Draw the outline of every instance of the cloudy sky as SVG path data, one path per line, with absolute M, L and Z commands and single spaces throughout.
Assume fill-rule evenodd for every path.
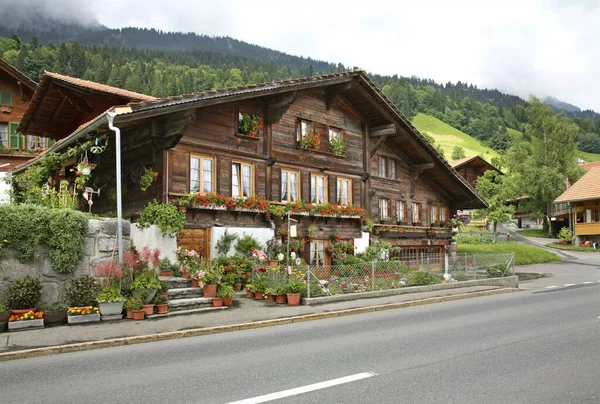
M 594 0 L 544 1 L 527 0 L 483 1 L 413 0 L 377 1 L 304 0 L 300 2 L 269 1 L 161 0 L 130 1 L 114 0 L 77 1 L 73 0 L 44 0 L 48 3 L 62 3 L 65 7 L 52 7 L 53 12 L 60 13 L 75 10 L 79 19 L 96 18 L 100 23 L 112 28 L 128 26 L 151 27 L 169 31 L 190 31 L 210 35 L 227 36 L 286 52 L 362 68 L 368 71 L 383 74 L 415 75 L 441 82 L 460 80 L 526 97 L 531 93 L 541 96 L 551 95 L 585 109 L 600 110 L 600 2 Z

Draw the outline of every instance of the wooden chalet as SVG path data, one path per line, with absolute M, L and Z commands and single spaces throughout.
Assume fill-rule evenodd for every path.
M 0 58 L 0 173 L 5 173 L 34 157 L 37 150 L 45 148 L 47 144 L 45 138 L 27 137 L 19 134 L 17 128 L 37 86 L 36 82 Z
M 503 175 L 501 171 L 478 155 L 455 160 L 450 162 L 450 165 L 473 187 L 475 188 L 478 178 L 488 171 L 493 170 Z
M 150 201 L 174 202 L 190 195 L 215 193 L 229 197 L 247 197 L 261 195 L 274 204 L 335 204 L 362 208 L 375 223 L 373 231 L 377 238 L 405 248 L 406 253 L 414 257 L 425 252 L 443 252 L 451 237 L 444 222 L 458 209 L 485 207 L 485 203 L 468 182 L 459 176 L 361 70 L 350 72 L 215 90 L 155 100 L 141 100 L 114 107 L 114 125 L 121 129 L 124 188 L 123 207 L 125 214 L 134 214 Z M 179 244 L 187 248 L 194 248 L 207 257 L 216 240 L 211 239 L 211 228 L 230 227 L 271 232 L 286 221 L 275 217 L 273 223 L 254 210 L 195 203 L 187 206 L 186 228 L 180 235 Z M 327 264 L 331 261 L 326 247 L 336 232 L 345 240 L 362 238 L 365 223 L 356 214 L 331 216 L 324 212 L 298 210 L 291 217 L 298 222 L 298 237 L 305 237 L 311 224 L 315 230 L 315 238 L 305 250 L 305 259 L 312 264 Z M 93 209 L 99 213 L 113 209 L 110 193 L 114 183 L 114 142 L 102 153 L 89 156 L 98 165 L 93 175 L 103 192 Z M 103 113 L 72 132 L 52 132 L 54 138 L 66 137 L 51 149 L 58 151 L 84 140 L 114 136 L 107 126 L 107 113 Z M 137 172 L 140 166 L 151 167 L 157 177 L 150 189 L 143 193 L 129 178 L 128 173 Z M 321 146 L 318 150 L 305 149 L 307 135 L 319 138 Z M 345 140 L 345 148 L 336 154 L 331 151 L 334 143 Z M 241 133 L 250 118 L 256 130 L 252 133 Z M 45 119 L 50 119 L 52 108 L 43 107 Z M 21 172 L 33 163 L 28 163 L 14 171 Z M 37 123 L 36 110 L 30 113 Z M 67 118 L 58 126 L 67 127 Z

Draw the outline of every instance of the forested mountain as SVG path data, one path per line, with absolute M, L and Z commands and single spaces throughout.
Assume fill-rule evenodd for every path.
M 47 26 L 43 37 L 50 43 L 43 44 L 33 35 L 37 31 L 17 29 L 22 38 L 7 27 L 0 27 L 0 56 L 36 80 L 47 70 L 161 97 L 257 82 L 272 81 L 348 70 L 346 66 L 291 55 L 224 37 L 215 38 L 191 33 L 168 33 L 155 30 L 134 28 L 110 29 L 96 25 L 89 28 L 74 25 L 67 29 L 57 22 Z M 524 99 L 492 89 L 480 89 L 476 86 L 463 82 L 439 84 L 432 80 L 370 74 L 371 78 L 394 103 L 410 118 L 420 112 L 431 115 L 477 139 L 497 151 L 506 150 L 522 139 L 511 134 L 510 128 L 524 133 L 523 140 L 528 140 L 526 125 L 528 121 Z M 565 108 L 568 114 L 578 116 L 572 120 L 579 126 L 578 145 L 583 151 L 600 154 L 600 117 L 594 111 L 580 111 L 577 107 L 552 99 L 555 108 Z M 77 40 L 70 42 L 61 42 L 67 37 Z

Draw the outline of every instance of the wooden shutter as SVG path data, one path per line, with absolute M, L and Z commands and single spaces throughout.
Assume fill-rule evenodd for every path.
M 12 107 L 12 92 L 8 91 L 0 91 L 0 106 L 3 106 Z
M 271 171 L 272 195 L 272 200 L 275 201 L 280 201 L 281 199 L 281 168 L 279 167 L 274 166 Z
M 56 143 L 56 141 L 54 139 L 46 138 L 46 147 L 48 148 L 52 146 L 52 145 Z
M 19 149 L 20 143 L 19 135 L 17 132 L 18 123 L 16 122 L 11 122 L 8 124 L 9 144 L 10 148 L 13 149 Z

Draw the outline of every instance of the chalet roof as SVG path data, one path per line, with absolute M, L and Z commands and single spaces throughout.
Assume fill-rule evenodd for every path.
M 596 162 L 595 162 L 584 164 L 581 166 L 587 171 L 591 170 L 591 169 L 596 167 L 600 167 L 600 161 Z
M 457 170 L 462 167 L 466 165 L 470 165 L 471 166 L 481 168 L 486 170 L 484 171 L 494 170 L 502 174 L 500 170 L 477 154 L 476 156 L 466 157 L 456 160 L 451 161 L 450 164 L 453 168 Z
M 20 71 L 1 58 L 0 59 L 0 69 L 5 70 L 9 74 L 35 92 L 36 86 L 37 88 L 37 83 Z
M 600 199 L 600 166 L 592 168 L 561 195 L 553 202 L 571 202 L 589 200 Z
M 72 124 L 77 121 L 88 121 L 112 106 L 133 101 L 151 101 L 157 99 L 154 97 L 90 81 L 50 72 L 44 72 L 41 79 L 23 116 L 18 128 L 18 132 L 34 135 L 50 137 L 59 140 L 74 129 Z
M 394 125 L 397 133 L 384 136 L 382 140 L 393 150 L 405 158 L 410 167 L 416 171 L 427 170 L 427 177 L 435 177 L 436 186 L 453 199 L 461 200 L 461 208 L 478 208 L 487 206 L 485 201 L 474 189 L 430 144 L 410 122 L 377 87 L 361 69 L 353 71 L 273 82 L 246 85 L 237 87 L 213 90 L 160 99 L 130 101 L 127 105 L 116 106 L 112 109 L 117 115 L 114 122 L 115 126 L 128 125 L 140 120 L 171 113 L 261 97 L 272 100 L 278 95 L 297 91 L 315 89 L 326 89 L 335 92 L 343 92 L 344 98 L 363 115 L 371 128 Z M 91 132 L 84 127 L 74 132 L 62 142 L 52 145 L 51 151 L 58 150 Z M 97 128 L 99 120 L 106 121 L 106 112 L 91 122 Z M 16 168 L 14 172 L 21 171 L 34 162 L 34 160 Z

